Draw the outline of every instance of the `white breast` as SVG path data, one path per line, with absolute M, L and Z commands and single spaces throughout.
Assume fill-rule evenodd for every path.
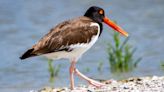
M 96 26 L 98 28 L 98 32 L 97 35 L 93 36 L 90 42 L 88 43 L 84 43 L 80 44 L 80 43 L 69 46 L 74 49 L 73 50 L 69 52 L 65 51 L 56 52 L 48 54 L 45 54 L 46 57 L 53 59 L 56 59 L 54 60 L 63 58 L 66 59 L 74 59 L 78 60 L 82 55 L 83 54 L 89 49 L 90 49 L 97 40 L 99 36 L 100 32 L 100 27 L 98 23 L 91 23 L 90 27 L 91 26 Z

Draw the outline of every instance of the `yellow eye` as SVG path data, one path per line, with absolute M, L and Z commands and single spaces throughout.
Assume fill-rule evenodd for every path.
M 99 10 L 99 14 L 103 14 L 105 12 L 103 10 Z

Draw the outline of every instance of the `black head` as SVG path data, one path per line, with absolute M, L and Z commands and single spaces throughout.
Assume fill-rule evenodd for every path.
M 84 15 L 84 16 L 88 17 L 92 19 L 96 22 L 101 23 L 103 22 L 103 18 L 105 17 L 105 13 L 103 9 L 99 7 L 95 6 L 93 6 L 89 8 Z
M 89 8 L 84 15 L 84 16 L 88 17 L 92 19 L 100 25 L 100 29 L 102 32 L 102 22 L 106 23 L 107 25 L 111 27 L 118 32 L 119 32 L 124 35 L 127 36 L 128 36 L 128 33 L 125 31 L 111 20 L 105 16 L 105 13 L 103 9 L 99 7 L 95 6 L 93 6 Z

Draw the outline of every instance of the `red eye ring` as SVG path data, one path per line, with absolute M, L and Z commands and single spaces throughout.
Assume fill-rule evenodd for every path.
M 105 12 L 103 10 L 99 10 L 99 14 L 103 14 Z

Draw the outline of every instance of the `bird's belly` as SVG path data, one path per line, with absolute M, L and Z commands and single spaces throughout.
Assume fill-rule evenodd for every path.
M 47 57 L 51 59 L 55 59 L 53 60 L 60 59 L 69 59 L 76 58 L 76 59 L 80 58 L 80 57 L 86 50 L 86 48 L 77 48 L 73 49 L 74 50 L 67 52 L 69 51 L 61 51 L 48 54 L 44 55 Z

